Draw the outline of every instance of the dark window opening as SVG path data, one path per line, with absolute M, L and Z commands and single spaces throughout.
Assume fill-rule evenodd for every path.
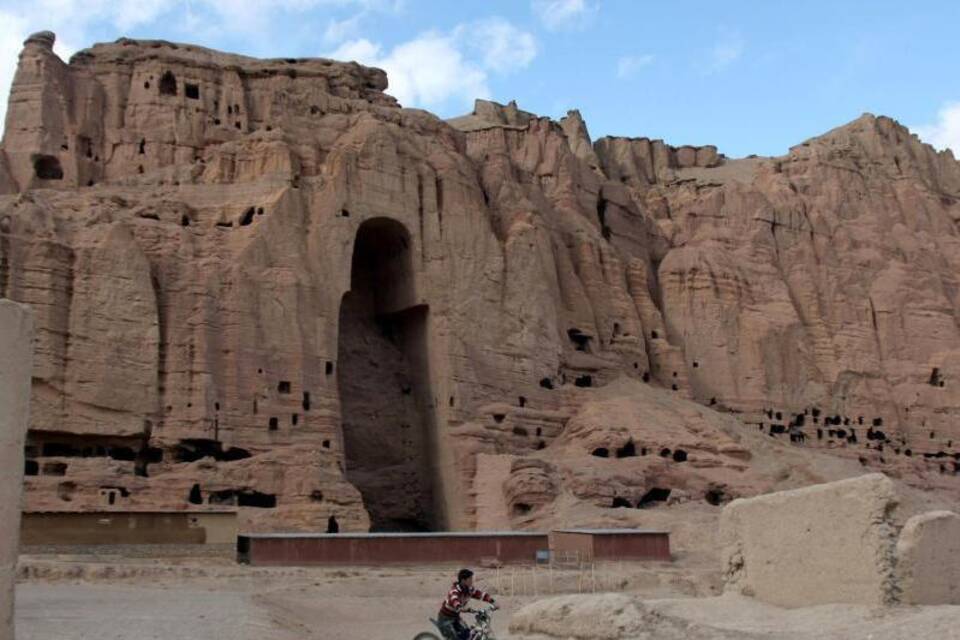
M 505 418 L 505 414 L 499 413 L 494 413 L 496 414 L 492 414 L 493 420 L 494 418 L 495 423 L 499 424 L 503 422 Z
M 528 514 L 532 510 L 532 506 L 526 503 L 515 503 L 512 508 L 514 515 L 519 516 Z
M 518 399 L 518 403 L 521 408 L 525 407 L 526 402 L 526 398 L 523 396 L 519 396 Z
M 310 500 L 313 502 L 322 502 L 324 499 L 324 495 L 322 491 L 318 490 L 313 490 L 310 495 Z
M 688 457 L 687 452 L 681 449 L 676 449 L 673 454 L 673 460 L 676 462 L 683 462 L 687 461 Z
M 665 458 L 670 456 L 672 451 L 668 448 L 663 448 L 659 453 L 660 456 Z
M 343 217 L 350 217 L 350 213 L 347 209 L 343 208 L 340 212 L 340 216 Z
M 575 386 L 585 388 L 592 387 L 592 376 L 588 375 L 583 375 L 577 377 L 574 382 Z
M 726 498 L 725 492 L 721 489 L 714 488 L 707 491 L 705 495 L 705 499 L 708 504 L 715 506 L 719 506 Z
M 652 330 L 651 333 L 651 339 L 658 339 L 658 333 L 656 330 Z
M 235 122 L 235 128 L 239 130 L 242 129 L 242 125 L 240 121 L 236 121 L 238 122 Z
M 203 503 L 202 494 L 199 484 L 194 484 L 190 490 L 188 497 L 188 502 L 192 504 L 198 504 L 198 505 Z
M 598 447 L 591 452 L 592 456 L 603 458 L 609 458 L 609 450 L 604 447 Z
M 291 423 L 293 426 L 297 426 L 299 417 L 298 414 L 294 413 L 291 417 Z
M 234 223 L 230 222 L 226 222 L 222 221 L 216 223 L 217 228 L 218 227 L 225 228 L 232 228 Z
M 619 496 L 614 496 L 612 503 L 612 508 L 629 508 L 632 506 L 628 500 L 624 498 Z
M 328 375 L 332 375 L 334 371 L 334 363 L 331 361 L 327 361 L 325 364 L 325 374 Z
M 138 153 L 142 155 L 143 154 L 145 154 L 145 139 L 141 139 L 139 143 L 139 148 Z
M 521 426 L 514 426 L 512 430 L 514 435 L 521 436 L 525 437 L 529 435 L 527 429 Z
M 304 391 L 303 394 L 302 406 L 304 411 L 309 411 L 311 407 L 311 401 L 309 392 Z
M 181 226 L 186 227 L 190 226 L 190 218 L 185 213 L 181 218 Z
M 695 368 L 699 368 L 699 363 L 698 361 L 694 361 L 692 365 L 694 369 Z
M 283 394 L 289 394 L 291 391 L 291 383 L 288 381 L 279 381 L 278 386 L 278 393 Z
M 144 165 L 138 165 L 138 174 L 144 174 L 145 170 L 143 166 Z
M 584 352 L 588 351 L 589 344 L 591 337 L 583 333 L 577 328 L 572 328 L 567 331 L 569 339 L 575 344 L 575 350 Z
M 672 390 L 674 391 L 678 391 L 679 388 L 677 384 L 676 385 L 675 383 L 671 385 Z
M 616 457 L 618 458 L 635 457 L 637 454 L 635 445 L 632 439 L 625 444 L 621 447 L 616 450 Z
M 195 84 L 185 83 L 185 96 L 190 99 L 199 99 L 199 86 Z
M 551 379 L 547 377 L 541 379 L 539 383 L 540 387 L 545 389 L 552 390 L 554 387 L 553 383 Z
M 654 487 L 646 492 L 637 503 L 637 508 L 645 508 L 651 506 L 658 502 L 665 502 L 671 494 L 672 490 L 658 487 Z
M 277 503 L 276 495 L 272 494 L 268 494 L 253 490 L 245 490 L 237 492 L 237 505 L 242 507 L 263 508 L 275 508 Z
M 536 448 L 537 450 L 541 450 L 546 448 L 546 444 L 544 440 L 540 440 L 537 445 Z
M 879 417 L 878 418 L 874 418 L 872 422 L 873 426 L 882 426 L 883 424 L 883 419 Z
M 39 471 L 39 465 L 37 461 L 33 460 L 25 460 L 24 475 L 29 476 L 34 476 L 38 475 Z
M 63 177 L 63 171 L 59 159 L 53 156 L 41 155 L 34 158 L 34 170 L 37 178 L 45 180 L 61 180 Z
M 650 373 L 646 371 L 642 374 L 641 378 L 644 383 L 649 383 L 650 379 Z
M 263 207 L 258 207 L 256 210 L 257 215 L 262 215 L 264 214 L 264 210 Z
M 714 406 L 717 404 L 717 400 L 716 397 L 711 397 L 710 401 L 709 402 L 709 406 Z
M 229 489 L 227 490 L 213 491 L 208 494 L 208 504 L 227 505 L 237 505 L 237 498 L 236 491 Z
M 244 213 L 241 218 L 239 222 L 240 226 L 247 226 L 251 224 L 254 218 L 255 213 L 255 209 L 253 207 L 249 207 Z
M 151 85 L 149 81 L 145 81 L 143 84 L 144 89 L 149 89 Z
M 331 534 L 339 533 L 340 528 L 338 522 L 334 516 L 329 516 L 328 521 L 326 533 Z
M 268 425 L 268 429 L 271 431 L 276 431 L 278 428 L 278 418 L 276 417 L 270 417 L 269 420 Z
M 212 458 L 217 461 L 230 462 L 249 458 L 253 455 L 247 450 L 237 447 L 231 447 L 224 450 L 221 442 L 211 439 L 197 438 L 181 439 L 173 449 L 173 460 L 178 463 L 189 463 L 205 458 Z
M 162 95 L 177 95 L 177 82 L 173 73 L 167 70 L 161 77 L 159 83 L 159 93 Z
M 331 442 L 328 438 L 327 440 L 323 440 L 322 445 L 323 448 L 329 449 L 331 446 Z
M 58 497 L 62 500 L 68 502 L 72 501 L 73 495 L 78 487 L 75 482 L 68 481 L 59 483 L 57 491 Z
M 42 467 L 42 471 L 43 475 L 54 476 L 65 476 L 68 466 L 66 463 L 58 462 L 47 462 Z

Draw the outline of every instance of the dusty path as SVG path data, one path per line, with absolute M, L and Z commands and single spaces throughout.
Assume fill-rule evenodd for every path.
M 27 577 L 17 588 L 17 622 L 21 640 L 221 640 L 395 640 L 414 637 L 420 631 L 431 630 L 428 618 L 435 614 L 457 568 L 262 568 L 239 566 L 225 559 L 139 558 L 112 556 L 36 556 L 21 558 L 21 573 Z M 494 616 L 494 625 L 500 640 L 507 638 L 508 619 L 518 608 L 542 595 L 590 590 L 586 573 L 537 571 L 536 597 L 530 568 L 502 571 L 479 569 L 480 586 L 493 592 L 504 609 Z M 645 563 L 619 566 L 596 573 L 610 585 L 661 597 L 688 595 L 709 590 L 710 576 L 681 562 L 670 564 Z
M 18 585 L 16 621 L 19 640 L 166 640 L 170 639 L 225 640 L 257 639 L 262 640 L 292 640 L 298 636 L 283 631 L 270 617 L 267 611 L 253 602 L 253 594 L 210 586 L 206 587 L 178 585 L 155 588 L 143 586 L 87 584 L 37 584 Z

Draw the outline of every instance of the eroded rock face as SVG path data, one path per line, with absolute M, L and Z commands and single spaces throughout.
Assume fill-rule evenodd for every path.
M 403 109 L 388 95 L 383 71 L 316 59 L 255 60 L 185 45 L 127 39 L 81 51 L 66 65 L 53 54 L 51 34 L 28 38 L 13 86 L 0 159 L 0 265 L 0 295 L 33 305 L 37 336 L 28 456 L 38 465 L 27 481 L 28 508 L 87 509 L 102 505 L 101 488 L 122 486 L 121 507 L 203 508 L 210 504 L 239 503 L 247 529 L 484 528 L 481 512 L 519 528 L 573 518 L 595 522 L 672 499 L 719 503 L 736 496 L 856 473 L 864 466 L 889 471 L 916 485 L 955 491 L 960 413 L 960 241 L 960 166 L 949 153 L 937 153 L 890 119 L 867 116 L 774 158 L 727 159 L 711 147 L 676 147 L 644 139 L 591 139 L 576 111 L 559 122 L 481 100 L 473 114 L 446 123 L 421 110 Z

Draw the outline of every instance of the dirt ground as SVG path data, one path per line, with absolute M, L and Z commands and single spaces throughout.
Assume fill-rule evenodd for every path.
M 230 557 L 160 557 L 101 554 L 22 555 L 16 617 L 19 640 L 399 640 L 430 629 L 428 618 L 434 614 L 457 568 L 272 568 L 237 566 Z M 560 570 L 522 568 L 478 569 L 481 587 L 493 592 L 504 609 L 494 615 L 498 639 L 574 637 L 539 633 L 511 636 L 507 629 L 512 615 L 526 605 L 567 593 L 584 604 L 583 625 L 588 631 L 577 638 L 791 639 L 820 640 L 826 638 L 896 640 L 903 638 L 960 638 L 960 607 L 906 607 L 884 610 L 840 605 L 788 611 L 742 598 L 720 597 L 719 575 L 710 557 L 681 555 L 675 563 L 635 563 Z M 625 635 L 606 635 L 600 631 L 611 616 L 590 602 L 603 601 L 609 592 L 637 603 L 638 632 Z
M 271 568 L 238 566 L 229 558 L 124 556 L 120 554 L 22 555 L 17 597 L 16 620 L 19 640 L 158 640 L 189 638 L 193 640 L 340 640 L 413 638 L 418 632 L 432 630 L 428 618 L 435 615 L 458 567 L 336 568 Z M 642 563 L 611 565 L 580 570 L 535 568 L 478 569 L 479 586 L 492 592 L 503 609 L 494 615 L 494 625 L 499 638 L 506 638 L 510 616 L 523 605 L 552 594 L 621 591 L 642 592 L 656 598 L 715 594 L 718 576 L 697 566 L 699 562 L 682 560 L 675 563 Z

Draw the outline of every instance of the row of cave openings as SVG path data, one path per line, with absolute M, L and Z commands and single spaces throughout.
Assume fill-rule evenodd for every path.
M 820 408 L 805 408 L 803 412 L 790 414 L 772 409 L 765 409 L 764 413 L 771 422 L 768 424 L 764 422 L 757 423 L 758 430 L 774 437 L 784 434 L 788 435 L 792 443 L 799 444 L 805 443 L 807 436 L 804 430 L 809 421 L 816 426 L 815 432 L 818 441 L 825 441 L 829 444 L 838 441 L 844 445 L 855 445 L 860 443 L 860 436 L 857 429 L 866 426 L 866 430 L 863 434 L 863 447 L 875 450 L 881 454 L 890 451 L 899 456 L 912 457 L 918 452 L 925 459 L 939 460 L 950 457 L 954 459 L 952 473 L 960 473 L 960 452 L 950 452 L 940 449 L 935 451 L 917 452 L 907 445 L 905 437 L 901 436 L 898 442 L 891 440 L 883 430 L 884 421 L 882 417 L 875 417 L 867 421 L 864 416 L 824 415 Z M 934 369 L 930 384 L 934 386 L 941 386 L 938 369 Z M 948 467 L 941 462 L 940 473 L 948 473 Z M 953 449 L 953 440 L 946 440 L 946 449 Z M 938 436 L 932 429 L 929 433 L 929 439 L 934 440 Z M 867 465 L 867 459 L 861 456 L 859 459 L 862 465 Z M 885 457 L 881 455 L 878 460 L 883 464 L 887 463 Z
M 33 154 L 32 159 L 34 174 L 39 180 L 63 180 L 64 173 L 60 159 L 56 156 L 47 154 Z M 87 136 L 78 136 L 77 142 L 81 155 L 95 163 L 100 163 L 100 156 L 94 153 L 93 141 Z M 64 140 L 60 147 L 62 151 L 66 152 L 70 150 L 69 140 Z M 87 181 L 87 186 L 93 186 L 95 182 L 91 179 Z
M 592 336 L 575 327 L 567 330 L 567 334 L 576 351 L 592 353 L 591 344 Z M 588 375 L 577 376 L 574 381 L 575 385 L 581 387 L 591 387 L 593 383 L 592 377 Z M 540 386 L 547 389 L 553 389 L 553 379 L 544 377 L 540 382 Z M 629 333 L 621 333 L 621 328 L 618 322 L 613 323 L 613 336 L 629 336 Z M 649 383 L 651 379 L 650 371 L 644 371 L 640 374 L 643 383 Z M 651 339 L 655 340 L 659 338 L 659 332 L 653 329 L 650 334 Z M 679 384 L 675 380 L 670 386 L 673 391 L 679 391 Z M 692 368 L 696 369 L 700 367 L 700 362 L 694 359 L 691 364 Z M 716 398 L 711 398 L 709 405 L 713 406 L 717 404 Z M 674 371 L 672 375 L 673 379 L 678 379 L 678 372 Z M 633 368 L 639 370 L 639 363 L 634 361 Z M 565 375 L 562 383 L 566 383 Z
M 276 388 L 278 396 L 285 396 L 292 395 L 293 390 L 291 381 L 285 380 L 279 380 Z M 312 409 L 311 393 L 307 390 L 302 391 L 301 407 L 305 415 Z M 280 418 L 277 416 L 269 416 L 267 420 L 267 430 L 273 432 L 280 430 Z M 326 361 L 324 365 L 324 371 L 326 376 L 334 375 L 335 365 L 333 361 Z M 290 426 L 293 427 L 300 425 L 300 414 L 296 412 L 290 413 Z M 259 404 L 256 398 L 253 401 L 252 411 L 254 415 L 259 415 Z M 321 442 L 321 446 L 326 449 L 331 449 L 331 439 L 325 439 Z M 262 375 L 264 373 L 262 368 L 258 370 L 258 374 Z
M 158 92 L 160 96 L 176 97 L 179 93 L 179 83 L 174 73 L 167 69 L 161 76 L 158 83 Z M 226 109 L 226 115 L 233 119 L 233 127 L 238 130 L 243 130 L 244 124 L 242 120 L 237 118 L 241 115 L 241 108 L 239 104 L 227 104 Z M 183 95 L 190 100 L 200 100 L 200 85 L 195 82 L 183 81 Z M 223 125 L 222 119 L 218 117 L 220 112 L 220 100 L 214 100 L 213 104 L 216 115 L 211 115 L 211 123 L 217 126 Z M 293 69 L 285 69 L 284 74 L 292 79 L 297 78 L 297 71 Z M 315 105 L 311 105 L 310 110 L 311 116 L 320 113 L 320 108 Z M 150 90 L 153 76 L 149 76 L 148 80 L 144 81 L 144 89 Z M 272 131 L 272 126 L 266 126 L 266 131 Z
M 620 459 L 647 455 L 653 453 L 653 450 L 646 447 L 640 447 L 639 450 L 633 440 L 629 439 L 623 446 L 614 448 L 613 453 L 615 458 Z M 660 458 L 671 459 L 675 462 L 686 462 L 688 459 L 688 453 L 682 449 L 671 450 L 670 448 L 664 447 L 655 452 Z M 600 458 L 611 458 L 611 450 L 607 447 L 598 447 L 591 451 L 592 456 Z
M 221 462 L 229 462 L 246 459 L 252 455 L 248 450 L 238 447 L 224 447 L 220 441 L 202 438 L 182 439 L 175 445 L 166 449 L 149 445 L 137 438 L 108 438 L 91 441 L 90 437 L 60 435 L 40 441 L 28 443 L 24 449 L 25 460 L 24 472 L 26 476 L 66 476 L 72 458 L 103 458 L 121 462 L 132 462 L 134 476 L 149 477 L 149 466 L 164 463 L 189 463 L 208 458 Z M 51 457 L 55 460 L 42 460 Z
M 666 502 L 672 494 L 672 490 L 668 488 L 654 487 L 646 492 L 644 495 L 633 503 L 629 498 L 617 495 L 613 497 L 610 508 L 636 508 L 640 509 L 649 508 L 657 505 Z M 709 505 L 718 506 L 731 499 L 723 489 L 719 487 L 711 487 L 704 494 L 704 499 Z

